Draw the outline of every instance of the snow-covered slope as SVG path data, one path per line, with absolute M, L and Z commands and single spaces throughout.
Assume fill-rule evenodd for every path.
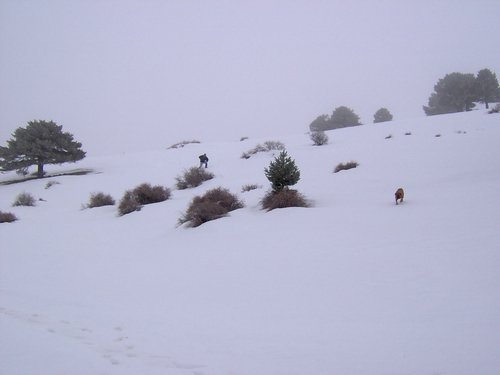
M 75 165 L 47 166 L 48 173 L 88 167 L 98 172 L 82 176 L 64 176 L 0 186 L 0 210 L 16 213 L 20 221 L 0 225 L 0 374 L 83 374 L 302 375 L 306 374 L 397 375 L 497 375 L 500 370 L 500 235 L 500 116 L 475 112 L 366 125 L 329 132 L 330 144 L 313 147 L 307 134 L 287 135 L 280 138 L 300 169 L 302 179 L 295 187 L 311 201 L 312 207 L 262 211 L 258 203 L 270 185 L 262 172 L 274 156 L 270 153 L 258 154 L 245 161 L 240 154 L 269 139 L 193 144 L 181 148 L 101 157 L 89 157 Z M 174 187 L 176 178 L 183 170 L 197 164 L 197 156 L 205 151 L 210 158 L 209 169 L 217 177 L 195 189 L 173 191 L 171 199 L 119 218 L 115 207 L 81 209 L 93 191 L 111 194 L 118 201 L 125 191 L 143 182 Z M 179 227 L 177 221 L 193 197 L 219 185 L 229 189 L 245 201 L 246 206 L 226 217 L 195 228 Z M 42 199 L 35 207 L 10 207 L 16 196 L 23 191 Z M 360 167 L 334 174 L 333 169 L 339 162 L 357 161 Z M 406 189 L 405 203 L 395 206 L 393 193 L 399 187 Z M 260 184 L 263 188 L 244 193 L 240 189 L 247 184 Z M 16 178 L 14 173 L 0 175 L 0 182 Z M 47 181 L 60 182 L 46 190 Z

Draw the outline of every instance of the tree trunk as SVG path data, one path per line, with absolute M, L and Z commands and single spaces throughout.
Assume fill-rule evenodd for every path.
M 489 105 L 488 101 L 485 101 L 486 110 L 487 109 L 489 109 Z
M 37 165 L 38 168 L 37 173 L 37 177 L 39 178 L 43 177 L 45 173 L 44 170 L 44 164 L 39 162 Z

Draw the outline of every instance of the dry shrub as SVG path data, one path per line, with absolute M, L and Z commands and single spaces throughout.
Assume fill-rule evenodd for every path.
M 121 216 L 140 210 L 142 206 L 140 204 L 137 200 L 135 194 L 130 190 L 129 190 L 124 193 L 124 195 L 120 201 L 118 207 L 118 211 L 120 216 Z
M 168 188 L 161 186 L 152 186 L 148 183 L 144 183 L 134 188 L 133 193 L 138 203 L 143 205 L 161 202 L 166 200 L 170 198 L 171 192 Z
M 25 192 L 19 194 L 13 204 L 13 206 L 35 206 L 35 198 L 30 194 Z
M 9 212 L 4 212 L 0 211 L 0 223 L 9 223 L 18 220 L 16 216 L 13 214 Z
M 93 208 L 112 205 L 115 205 L 115 200 L 110 196 L 112 195 L 101 193 L 103 192 L 100 192 L 96 193 L 92 193 L 90 197 L 89 202 L 87 206 L 89 208 Z
M 178 189 L 182 190 L 184 189 L 196 187 L 200 185 L 205 181 L 212 179 L 215 176 L 210 172 L 206 171 L 206 169 L 196 167 L 192 167 L 187 170 L 180 176 L 176 177 L 176 185 Z
M 328 144 L 329 139 L 327 135 L 324 131 L 312 131 L 310 135 L 310 139 L 313 141 L 314 145 L 320 146 L 323 145 Z
M 45 189 L 48 189 L 54 185 L 60 184 L 60 182 L 52 180 L 46 183 L 48 184 L 45 185 Z
M 245 159 L 249 159 L 251 156 L 256 154 L 260 152 L 277 151 L 281 151 L 285 150 L 285 146 L 282 142 L 276 141 L 267 141 L 262 144 L 258 144 L 252 149 L 242 154 L 241 158 Z
M 218 188 L 212 189 L 208 191 L 204 194 L 202 198 L 205 201 L 212 202 L 222 207 L 228 212 L 241 208 L 244 206 L 242 202 L 234 194 L 230 193 L 228 189 L 223 188 L 219 187 Z
M 218 219 L 227 215 L 227 211 L 221 206 L 213 202 L 204 201 L 199 197 L 195 197 L 183 218 L 181 218 L 180 223 L 190 222 L 190 227 L 197 227 L 208 221 L 214 220 Z
M 278 141 L 265 141 L 263 145 L 267 152 L 268 151 L 274 151 L 272 150 L 280 151 L 285 150 L 285 146 L 282 142 Z
M 182 141 L 174 144 L 167 148 L 170 149 L 174 149 L 181 148 L 188 144 L 198 144 L 201 142 L 196 140 L 192 140 L 190 141 Z
M 279 208 L 296 207 L 310 207 L 305 197 L 300 193 L 296 190 L 289 189 L 285 189 L 277 192 L 271 191 L 267 193 L 261 201 L 262 207 L 268 211 Z
M 262 188 L 262 186 L 257 184 L 249 184 L 242 186 L 241 192 L 247 192 L 258 189 Z
M 226 189 L 219 187 L 208 191 L 202 196 L 198 196 L 194 197 L 186 212 L 179 221 L 180 225 L 189 221 L 191 227 L 196 227 L 208 221 L 214 220 L 226 216 L 231 211 L 244 207 L 244 203 Z
M 339 163 L 336 167 L 334 171 L 334 173 L 337 173 L 343 170 L 347 170 L 355 168 L 359 165 L 358 163 L 354 161 L 349 161 L 351 162 L 343 163 Z
M 144 183 L 131 190 L 126 191 L 119 204 L 118 209 L 120 216 L 136 211 L 139 211 L 142 207 L 144 205 L 161 202 L 170 198 L 171 192 L 168 188 L 161 186 L 152 186 L 148 183 Z

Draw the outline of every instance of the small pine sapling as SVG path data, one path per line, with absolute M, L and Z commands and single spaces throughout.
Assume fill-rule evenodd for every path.
M 265 175 L 267 179 L 271 182 L 273 192 L 279 192 L 285 189 L 288 189 L 288 186 L 295 185 L 300 179 L 300 171 L 296 165 L 294 160 L 288 156 L 286 150 L 283 150 L 270 164 L 268 168 L 265 168 Z

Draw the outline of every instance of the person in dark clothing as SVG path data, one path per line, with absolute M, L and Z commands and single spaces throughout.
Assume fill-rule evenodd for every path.
M 199 156 L 200 161 L 200 165 L 199 168 L 201 168 L 204 164 L 206 169 L 208 166 L 208 162 L 209 160 L 206 154 L 204 154 Z

